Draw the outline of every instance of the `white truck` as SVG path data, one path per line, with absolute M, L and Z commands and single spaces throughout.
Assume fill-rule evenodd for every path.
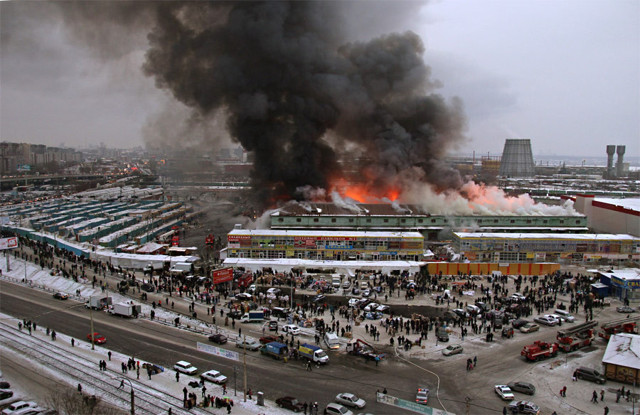
M 108 296 L 91 296 L 85 304 L 86 308 L 89 308 L 97 310 L 102 310 L 107 308 L 112 305 L 112 298 Z
M 264 319 L 264 312 L 262 311 L 248 311 L 250 312 L 244 314 L 239 320 L 243 323 L 262 322 Z
M 172 274 L 184 274 L 191 273 L 192 271 L 192 263 L 186 262 L 177 262 L 170 268 L 169 272 Z
M 117 303 L 112 305 L 108 310 L 110 314 L 123 317 L 131 317 L 136 318 L 141 312 L 141 306 L 128 302 L 124 302 L 122 303 Z

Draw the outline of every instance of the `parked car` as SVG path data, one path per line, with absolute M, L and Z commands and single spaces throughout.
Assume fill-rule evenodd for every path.
M 147 293 L 152 293 L 156 290 L 155 289 L 154 285 L 146 283 L 143 283 L 140 287 L 142 291 L 149 292 Z
M 106 337 L 96 332 L 94 332 L 93 335 L 93 342 L 96 344 L 105 344 L 107 340 Z M 92 340 L 92 335 L 90 332 L 87 336 L 87 340 L 91 342 Z
M 536 331 L 538 331 L 540 327 L 536 324 L 532 323 L 528 323 L 519 328 L 522 333 L 528 333 Z
M 594 369 L 589 368 L 585 367 L 580 367 L 574 371 L 574 375 L 577 379 L 586 380 L 600 384 L 603 384 L 607 381 L 603 374 Z
M 179 372 L 183 373 L 187 375 L 195 375 L 197 372 L 199 370 L 188 362 L 184 361 L 178 361 L 175 365 L 174 363 L 173 369 Z
M 549 326 L 555 326 L 557 323 L 556 319 L 552 317 L 549 315 L 545 315 L 541 316 L 538 316 L 534 318 L 535 322 Z
M 299 335 L 301 331 L 299 327 L 297 325 L 291 324 L 287 324 L 282 327 L 283 332 L 292 334 L 293 335 Z
M 327 415 L 353 415 L 353 412 L 346 407 L 342 405 L 335 403 L 329 403 L 326 407 L 324 413 Z
M 634 313 L 636 310 L 631 307 L 627 306 L 618 306 L 617 308 L 616 306 L 616 311 L 620 313 Z
M 261 346 L 259 342 L 254 339 L 246 338 L 248 339 L 236 341 L 236 347 L 241 348 L 252 351 L 257 351 Z
M 9 389 L 11 387 L 9 382 L 5 381 L 0 381 L 0 389 Z
M 24 401 L 20 400 L 11 404 L 6 408 L 2 411 L 2 415 L 19 415 L 24 414 L 29 411 L 39 410 L 42 411 L 42 409 L 35 402 L 29 401 Z
M 210 370 L 200 375 L 200 378 L 205 381 L 209 381 L 218 384 L 222 384 L 226 383 L 227 379 L 228 378 L 219 372 L 220 371 L 214 370 Z
M 343 405 L 353 407 L 360 409 L 365 407 L 366 403 L 364 400 L 351 393 L 341 393 L 336 396 L 335 401 Z
M 260 344 L 267 344 L 273 342 L 278 342 L 281 340 L 276 336 L 271 335 L 267 335 L 262 337 L 259 339 Z
M 8 389 L 0 389 L 0 400 L 8 399 L 8 398 L 12 397 L 14 393 L 12 390 Z
M 208 336 L 209 341 L 219 344 L 223 344 L 227 343 L 228 340 L 226 336 L 220 333 L 218 333 Z
M 507 384 L 512 391 L 523 393 L 529 395 L 534 395 L 536 390 L 535 386 L 530 383 L 518 381 Z
M 381 305 L 376 308 L 377 313 L 378 312 L 383 313 L 388 313 L 390 309 L 391 308 L 387 305 Z
M 452 311 L 458 316 L 461 318 L 465 319 L 470 317 L 469 313 L 466 311 L 462 309 L 453 309 Z
M 448 356 L 462 353 L 464 348 L 460 345 L 449 345 L 444 349 L 442 350 L 442 354 L 446 356 Z
M 278 322 L 276 321 L 269 321 L 268 326 L 268 327 L 270 331 L 277 331 L 278 327 Z
M 241 301 L 248 301 L 253 299 L 253 297 L 251 294 L 247 293 L 239 293 L 235 295 L 235 298 Z
M 479 306 L 475 305 L 467 305 L 466 310 L 469 314 L 473 315 L 477 315 L 478 314 L 482 311 Z
M 429 390 L 430 389 L 421 387 L 417 389 L 416 396 L 416 403 L 424 405 L 427 405 L 428 401 L 429 394 Z
M 377 310 L 377 309 L 380 305 L 380 304 L 373 302 L 366 305 L 363 310 L 366 312 L 378 311 Z
M 507 385 L 495 385 L 494 390 L 497 395 L 503 400 L 513 400 L 514 398 L 513 392 L 511 390 Z
M 276 399 L 275 403 L 279 407 L 291 410 L 295 412 L 301 412 L 304 408 L 303 404 L 299 402 L 296 398 L 290 396 L 287 396 Z
M 532 402 L 526 401 L 515 401 L 510 403 L 508 408 L 509 408 L 510 413 L 515 414 L 525 414 L 536 415 L 540 414 L 540 410 L 538 406 Z
M 528 320 L 524 319 L 517 319 L 512 322 L 512 327 L 516 329 L 518 329 L 527 324 L 530 323 Z
M 571 315 L 571 314 L 564 310 L 558 309 L 557 308 L 554 312 L 554 314 L 558 316 L 562 319 L 567 322 L 573 322 L 575 321 L 575 317 Z
M 317 294 L 319 295 L 314 296 L 312 300 L 312 302 L 317 303 L 324 302 L 326 299 L 326 295 L 322 294 Z
M 53 298 L 61 300 L 67 300 L 69 297 L 69 295 L 65 293 L 61 292 L 55 292 L 57 293 L 53 294 Z
M 342 285 L 342 288 L 346 290 L 347 289 L 351 286 L 351 285 L 350 281 L 346 280 L 348 281 L 344 281 Z

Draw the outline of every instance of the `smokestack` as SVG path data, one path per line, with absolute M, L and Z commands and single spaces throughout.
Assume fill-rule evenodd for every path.
M 614 155 L 616 151 L 616 146 L 614 145 L 607 145 L 606 150 L 608 156 L 607 161 L 607 170 L 606 170 L 608 179 L 609 178 L 614 177 L 615 174 L 614 169 Z
M 617 173 L 617 177 L 623 177 L 624 172 L 623 157 L 625 153 L 626 147 L 623 145 L 618 145 L 616 150 L 618 157 L 616 165 Z

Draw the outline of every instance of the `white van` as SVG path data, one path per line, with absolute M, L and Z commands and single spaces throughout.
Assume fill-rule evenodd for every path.
M 574 322 L 575 320 L 574 316 L 571 315 L 571 314 L 564 310 L 556 309 L 554 312 L 554 314 L 558 316 L 567 322 Z
M 338 290 L 341 286 L 341 278 L 337 276 L 333 276 L 335 277 L 332 277 L 332 285 L 335 290 Z
M 328 348 L 332 350 L 336 350 L 340 348 L 340 340 L 336 333 L 328 332 L 326 334 L 325 332 L 324 340 L 327 345 Z

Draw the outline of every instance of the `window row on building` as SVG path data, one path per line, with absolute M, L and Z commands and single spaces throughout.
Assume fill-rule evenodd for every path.
M 629 235 L 595 234 L 514 234 L 492 233 L 469 233 L 459 232 L 454 234 L 457 250 L 468 259 L 473 260 L 516 261 L 559 261 L 565 259 L 583 260 L 607 258 L 614 259 L 640 259 L 640 238 Z
M 419 232 L 372 232 L 312 231 L 262 230 L 252 230 L 234 229 L 228 235 L 228 248 L 227 253 L 229 257 L 248 258 L 265 258 L 274 259 L 289 258 L 323 260 L 370 260 L 374 261 L 401 260 L 419 260 L 424 251 L 424 238 Z

